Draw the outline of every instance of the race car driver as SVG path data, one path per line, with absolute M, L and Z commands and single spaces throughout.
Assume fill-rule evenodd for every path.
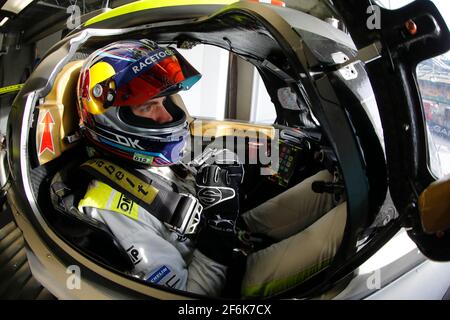
M 96 157 L 83 166 L 95 176 L 78 206 L 81 212 L 107 226 L 130 255 L 135 267 L 130 273 L 146 281 L 196 293 L 219 297 L 226 281 L 227 266 L 231 263 L 233 249 L 239 246 L 236 226 L 239 215 L 239 185 L 242 181 L 244 172 L 237 156 L 229 150 L 215 151 L 214 163 L 201 166 L 197 175 L 180 178 L 168 167 L 180 161 L 188 134 L 185 111 L 173 100 L 173 94 L 181 90 L 187 90 L 200 79 L 200 75 L 174 48 L 163 48 L 148 40 L 116 42 L 94 52 L 86 61 L 81 72 L 78 86 L 79 110 L 82 131 L 97 153 Z M 249 255 L 241 292 L 247 297 L 266 297 L 286 290 L 326 267 L 334 255 L 340 243 L 345 225 L 346 208 L 344 201 L 337 205 L 332 195 L 314 193 L 311 188 L 313 180 L 330 181 L 333 176 L 324 171 L 239 217 L 239 227 L 267 235 L 275 240 L 273 245 Z M 185 194 L 195 194 L 203 206 L 201 228 L 198 221 L 200 210 L 193 197 Z M 125 211 L 121 205 L 124 201 L 129 204 Z

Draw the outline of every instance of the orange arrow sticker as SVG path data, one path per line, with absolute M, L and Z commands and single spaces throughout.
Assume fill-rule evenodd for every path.
M 39 155 L 40 155 L 46 150 L 47 150 L 53 154 L 55 154 L 55 152 L 53 142 L 53 138 L 51 132 L 51 128 L 53 127 L 54 121 L 50 112 L 51 111 L 47 111 L 40 123 L 42 125 L 44 125 L 44 130 L 41 137 L 41 141 L 39 151 Z

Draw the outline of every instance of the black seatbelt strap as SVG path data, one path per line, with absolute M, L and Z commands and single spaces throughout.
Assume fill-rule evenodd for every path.
M 80 166 L 80 168 L 99 180 L 107 184 L 118 191 L 122 193 L 138 205 L 143 208 L 174 231 L 182 235 L 188 235 L 196 233 L 200 221 L 201 213 L 203 208 L 197 199 L 191 195 L 178 193 L 162 188 L 150 178 L 143 175 L 137 172 L 132 172 L 115 163 L 105 159 L 94 158 L 87 161 Z

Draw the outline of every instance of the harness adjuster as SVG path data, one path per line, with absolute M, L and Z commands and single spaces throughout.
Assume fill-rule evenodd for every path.
M 175 215 L 171 222 L 172 223 L 165 223 L 167 227 L 181 236 L 184 236 L 196 234 L 201 220 L 201 215 L 203 208 L 198 199 L 193 196 L 189 194 L 180 194 L 183 198 L 178 207 Z

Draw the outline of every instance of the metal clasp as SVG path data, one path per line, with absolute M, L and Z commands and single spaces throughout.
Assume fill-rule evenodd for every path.
M 180 235 L 182 236 L 195 234 L 196 233 L 201 220 L 201 214 L 203 210 L 203 206 L 200 203 L 197 198 L 189 194 L 179 194 L 186 197 L 187 197 L 190 202 L 183 219 L 181 226 L 177 227 L 178 226 L 172 226 L 172 229 Z

